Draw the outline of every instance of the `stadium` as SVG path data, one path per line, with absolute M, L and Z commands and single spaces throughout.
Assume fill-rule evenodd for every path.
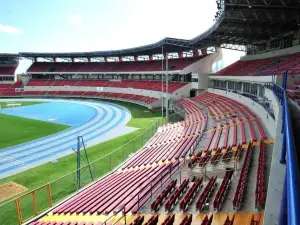
M 216 0 L 217 7 L 213 26 L 192 39 L 165 38 L 152 44 L 118 50 L 75 52 L 34 52 L 0 53 L 0 224 L 7 225 L 180 225 L 295 225 L 300 224 L 300 186 L 299 157 L 300 99 L 300 0 L 236 0 Z M 223 68 L 224 48 L 246 53 L 239 60 Z M 33 61 L 25 73 L 15 74 L 23 59 Z

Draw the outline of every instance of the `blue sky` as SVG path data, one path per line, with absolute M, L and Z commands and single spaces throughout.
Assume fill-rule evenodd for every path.
M 213 20 L 216 10 L 216 1 L 210 0 L 110 0 L 0 0 L 0 34 L 1 52 L 7 52 L 12 53 L 26 51 L 40 52 L 65 51 L 88 51 L 116 49 L 132 47 L 156 42 L 165 37 L 172 37 L 190 39 L 203 32 L 213 24 Z
M 63 52 L 109 50 L 128 48 L 153 43 L 160 40 L 165 37 L 171 37 L 187 39 L 193 38 L 206 30 L 213 24 L 213 20 L 216 10 L 216 0 L 9 0 L 0 0 L 0 52 L 10 53 L 25 52 Z

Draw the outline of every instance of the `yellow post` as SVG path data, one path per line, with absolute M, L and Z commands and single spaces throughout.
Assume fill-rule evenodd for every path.
M 38 211 L 37 202 L 36 200 L 35 191 L 32 191 L 32 196 L 34 208 L 34 214 L 37 215 L 38 215 Z
M 48 200 L 49 207 L 52 207 L 52 199 L 50 187 L 50 184 L 47 184 L 47 188 Z
M 15 201 L 16 211 L 17 212 L 18 224 L 21 225 L 22 223 L 22 217 L 20 207 L 19 199 L 18 197 Z

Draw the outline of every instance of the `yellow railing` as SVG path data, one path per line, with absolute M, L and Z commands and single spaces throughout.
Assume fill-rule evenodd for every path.
M 15 199 L 15 203 L 18 220 L 19 225 L 21 225 L 23 222 L 21 204 L 21 199 L 31 194 L 32 196 L 32 198 L 34 210 L 33 214 L 35 214 L 31 217 L 37 216 L 39 214 L 37 202 L 36 193 L 39 190 L 46 188 L 47 193 L 48 203 L 49 208 L 53 207 L 52 206 L 52 198 L 51 193 L 50 184 L 47 184 L 31 191 L 20 196 Z M 29 218 L 28 218 L 26 219 L 31 219 Z

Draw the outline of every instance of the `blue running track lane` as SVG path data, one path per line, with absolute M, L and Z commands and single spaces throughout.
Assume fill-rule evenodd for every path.
M 88 147 L 136 130 L 135 128 L 127 127 L 126 124 L 130 120 L 131 116 L 130 112 L 125 108 L 115 104 L 96 101 L 64 100 L 36 99 L 36 101 L 44 101 L 45 103 L 41 104 L 5 109 L 1 109 L 0 113 L 34 119 L 71 126 L 69 129 L 32 141 L 0 150 L 0 179 L 48 162 L 54 161 L 63 156 L 73 153 L 72 148 L 76 148 L 76 136 L 82 135 L 86 144 Z M 35 99 L 0 99 L 0 101 L 32 101 Z

